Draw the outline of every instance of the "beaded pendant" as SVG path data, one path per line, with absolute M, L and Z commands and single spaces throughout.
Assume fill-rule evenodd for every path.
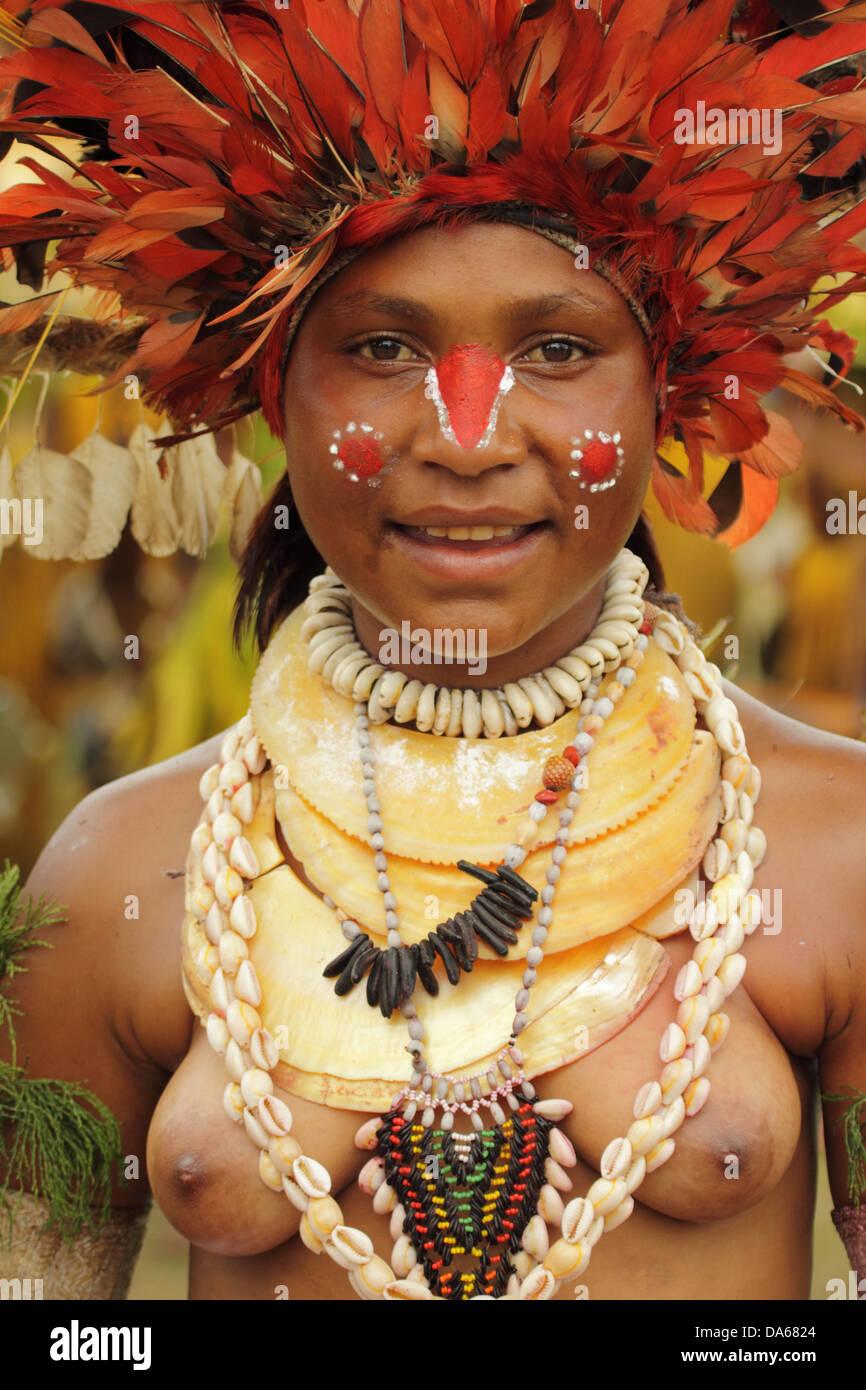
M 447 1300 L 462 1301 L 478 1296 L 501 1297 L 514 1270 L 511 1255 L 520 1249 L 524 1230 L 535 1212 L 545 1173 L 552 1122 L 535 1113 L 527 1100 L 501 1124 L 467 1135 L 427 1127 L 393 1111 L 385 1118 L 376 1135 L 376 1151 L 383 1163 L 385 1175 L 405 1213 L 401 1228 L 411 1241 L 432 1291 Z M 462 1272 L 451 1267 L 455 1256 L 469 1256 L 478 1262 L 474 1268 Z

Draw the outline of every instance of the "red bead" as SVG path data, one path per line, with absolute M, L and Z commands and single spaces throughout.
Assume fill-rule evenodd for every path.
M 558 799 L 559 793 L 548 790 L 541 790 L 535 795 L 535 800 L 544 804 L 550 804 L 555 803 Z
M 646 635 L 650 635 L 652 632 L 652 625 L 646 618 L 641 624 L 639 628 L 639 633 Z
M 564 757 L 575 766 L 579 763 L 581 756 L 577 749 L 572 746 L 569 746 L 563 750 L 563 757 Z

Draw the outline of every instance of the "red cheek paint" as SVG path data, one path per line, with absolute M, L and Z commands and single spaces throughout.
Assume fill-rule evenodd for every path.
M 624 453 L 621 443 L 621 435 L 618 430 L 612 435 L 587 429 L 582 439 L 573 439 L 572 443 L 580 446 L 570 451 L 570 458 L 579 464 L 579 468 L 571 470 L 570 476 L 580 479 L 580 488 L 587 488 L 592 492 L 603 491 L 614 485 L 622 470 L 624 459 Z
M 370 477 L 379 472 L 385 461 L 381 453 L 378 442 L 374 439 L 355 438 L 348 439 L 341 445 L 337 456 L 347 471 L 361 477 Z
M 344 428 L 334 429 L 329 450 L 332 457 L 334 468 L 342 472 L 353 483 L 365 478 L 370 486 L 378 486 L 378 481 L 373 481 L 387 460 L 380 446 L 383 437 L 382 433 L 366 422 L 349 421 Z M 391 456 L 392 452 L 386 445 L 386 455 Z
M 452 347 L 427 374 L 426 395 L 435 402 L 442 431 L 446 438 L 466 449 L 488 443 L 493 431 L 502 399 L 514 383 L 514 375 L 498 355 L 475 343 Z
M 590 474 L 593 481 L 601 481 L 608 477 L 614 470 L 617 464 L 617 454 L 615 445 L 610 441 L 592 440 L 583 450 L 583 455 L 581 462 L 584 471 Z

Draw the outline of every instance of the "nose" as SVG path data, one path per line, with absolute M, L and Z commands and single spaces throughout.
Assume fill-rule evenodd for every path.
M 413 437 L 412 456 L 416 461 L 434 463 L 459 473 L 472 475 L 496 466 L 520 464 L 526 456 L 525 441 L 513 418 L 510 395 L 516 384 L 512 370 L 496 354 L 473 343 L 452 348 L 426 374 L 424 396 L 431 403 L 422 410 L 422 421 Z

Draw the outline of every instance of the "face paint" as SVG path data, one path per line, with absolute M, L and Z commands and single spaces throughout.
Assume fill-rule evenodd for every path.
M 579 463 L 579 468 L 570 470 L 569 476 L 578 479 L 580 487 L 594 492 L 608 489 L 614 485 L 622 470 L 624 459 L 624 452 L 620 445 L 621 434 L 617 430 L 612 436 L 600 430 L 597 434 L 588 428 L 584 433 L 584 439 L 572 438 L 571 444 L 579 447 L 571 449 L 569 457 Z
M 365 421 L 358 425 L 352 420 L 345 426 L 345 433 L 338 429 L 334 430 L 332 437 L 334 441 L 328 449 L 333 458 L 333 465 L 336 470 L 345 472 L 350 481 L 356 482 L 363 478 L 372 486 L 379 485 L 375 476 L 385 464 L 386 460 L 379 445 L 384 436 Z
M 486 447 L 492 436 L 502 400 L 515 381 L 512 370 L 495 354 L 475 344 L 453 346 L 428 372 L 425 379 L 425 397 L 435 403 L 442 433 L 449 442 L 458 444 L 465 449 Z

